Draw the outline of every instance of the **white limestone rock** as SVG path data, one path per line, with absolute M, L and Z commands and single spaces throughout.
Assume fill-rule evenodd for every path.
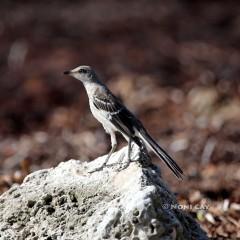
M 154 240 L 190 239 L 203 240 L 207 239 L 205 234 L 191 217 L 179 209 L 172 209 L 168 206 L 177 204 L 174 196 L 161 179 L 159 168 L 148 163 L 149 159 L 143 155 L 138 157 L 138 150 L 134 146 L 132 158 L 139 161 L 132 162 L 126 169 L 119 170 L 119 163 L 126 161 L 127 149 L 126 146 L 112 156 L 108 167 L 100 171 L 89 173 L 92 169 L 97 168 L 106 156 L 101 157 L 89 163 L 75 160 L 60 163 L 57 167 L 45 170 L 41 170 L 28 175 L 20 186 L 14 186 L 0 197 L 0 240 L 7 240 L 11 239 L 28 240 L 40 239 L 53 240 L 89 239 L 93 240 L 98 239 L 145 240 L 149 239 Z

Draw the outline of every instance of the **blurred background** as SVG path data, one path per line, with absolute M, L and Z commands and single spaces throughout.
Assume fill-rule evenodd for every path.
M 114 93 L 140 118 L 153 137 L 175 158 L 186 174 L 185 180 L 179 182 L 157 158 L 152 159 L 161 166 L 163 176 L 177 195 L 179 202 L 184 205 L 191 204 L 188 210 L 200 223 L 210 237 L 233 239 L 240 238 L 240 194 L 239 190 L 240 178 L 240 80 L 240 4 L 236 1 L 206 1 L 174 0 L 152 1 L 143 0 L 123 1 L 112 0 L 70 1 L 62 0 L 45 3 L 38 1 L 1 1 L 0 6 L 0 167 L 0 192 L 4 192 L 15 183 L 21 183 L 26 174 L 39 169 L 51 167 L 71 158 L 87 160 L 91 160 L 106 153 L 109 149 L 110 140 L 100 125 L 90 114 L 86 94 L 80 82 L 62 74 L 64 70 L 68 70 L 80 65 L 91 65 Z M 196 207 L 201 205 L 207 206 L 208 210 Z M 127 144 L 119 139 L 121 147 Z

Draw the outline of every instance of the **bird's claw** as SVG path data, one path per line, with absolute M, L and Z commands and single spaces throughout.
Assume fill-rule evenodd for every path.
M 104 169 L 105 168 L 110 168 L 117 165 L 121 165 L 119 166 L 121 167 L 117 168 L 117 171 L 121 171 L 125 169 L 129 166 L 132 161 L 133 160 L 128 160 L 128 162 L 124 163 L 117 163 L 104 165 L 89 171 L 88 172 L 88 173 L 92 173 L 100 171 Z
M 88 172 L 88 173 L 92 173 L 103 170 L 104 168 L 108 168 L 118 165 L 120 165 L 120 167 L 116 170 L 119 171 L 126 169 L 129 166 L 132 161 L 133 163 L 133 160 L 129 158 L 128 157 L 128 161 L 123 163 L 124 155 L 125 155 L 124 153 L 118 158 L 122 161 L 116 163 L 108 164 L 107 165 L 107 161 L 102 164 L 101 166 L 89 171 Z

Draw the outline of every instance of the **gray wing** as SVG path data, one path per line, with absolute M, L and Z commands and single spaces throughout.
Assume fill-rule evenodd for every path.
M 121 103 L 116 97 L 109 93 L 107 94 L 98 95 L 93 96 L 93 103 L 95 107 L 99 110 L 105 111 L 109 115 L 109 119 L 108 120 L 121 132 L 129 137 L 132 137 L 135 133 L 135 129 L 138 128 L 142 128 L 142 125 L 130 111 L 125 107 Z

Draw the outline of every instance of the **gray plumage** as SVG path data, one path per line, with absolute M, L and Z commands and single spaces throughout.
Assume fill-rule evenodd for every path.
M 82 82 L 87 92 L 89 99 L 89 103 L 91 111 L 94 116 L 103 126 L 106 132 L 110 134 L 112 147 L 106 159 L 101 168 L 105 166 L 111 155 L 115 150 L 117 145 L 116 136 L 116 132 L 120 132 L 123 136 L 129 143 L 129 151 L 130 151 L 131 143 L 133 140 L 141 149 L 143 144 L 146 144 L 159 158 L 163 160 L 166 164 L 178 178 L 182 178 L 183 172 L 177 164 L 157 143 L 148 133 L 142 124 L 111 92 L 99 79 L 94 71 L 91 67 L 87 66 L 80 66 L 72 70 L 64 72 L 64 73 L 72 76 Z

